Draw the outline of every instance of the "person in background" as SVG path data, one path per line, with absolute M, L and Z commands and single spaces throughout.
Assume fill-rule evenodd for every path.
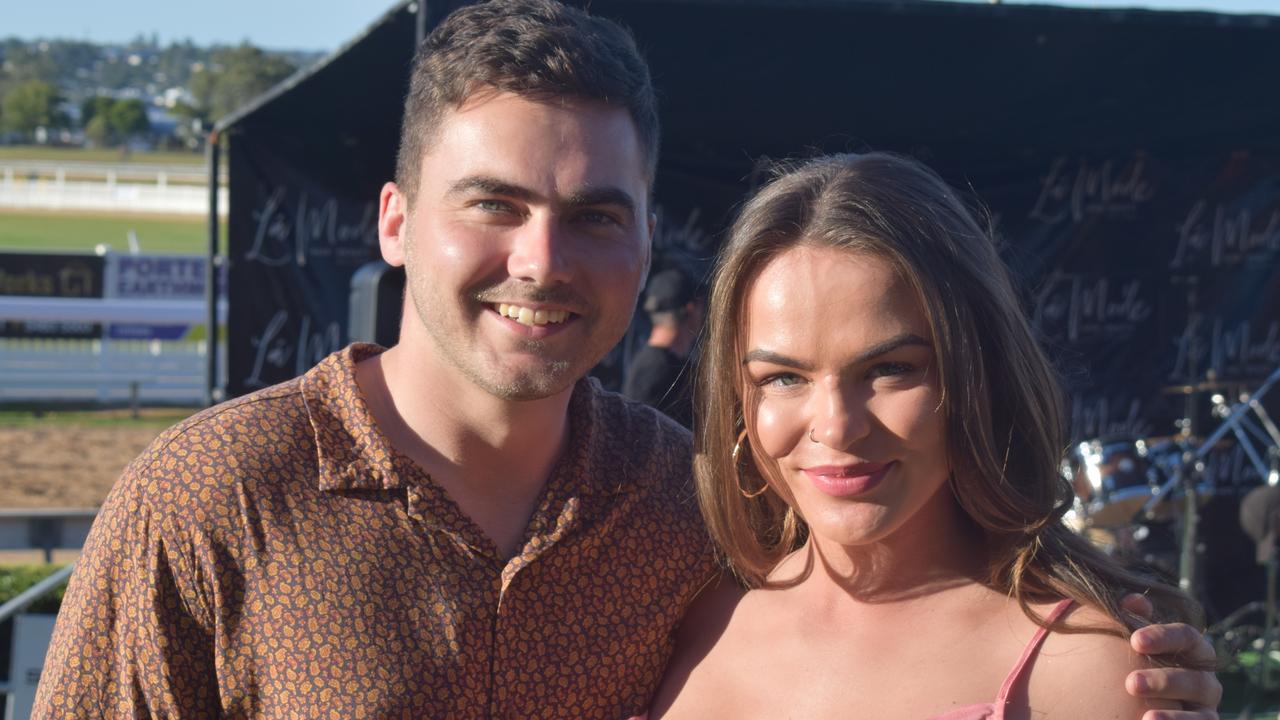
M 624 395 L 658 409 L 687 428 L 692 428 L 692 352 L 703 321 L 704 303 L 696 288 L 696 283 L 680 270 L 673 268 L 654 273 L 647 285 L 643 305 L 652 325 L 648 342 L 631 358 L 622 389 Z

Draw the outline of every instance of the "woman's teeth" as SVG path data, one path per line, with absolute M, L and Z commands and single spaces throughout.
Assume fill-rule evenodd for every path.
M 499 314 L 512 319 L 526 326 L 539 326 L 554 323 L 562 323 L 568 316 L 570 312 L 563 310 L 535 310 L 525 307 L 503 303 L 499 303 L 496 308 Z

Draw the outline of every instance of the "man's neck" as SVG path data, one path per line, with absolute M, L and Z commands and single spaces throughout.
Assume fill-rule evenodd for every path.
M 547 398 L 531 401 L 513 401 L 495 397 L 467 380 L 455 368 L 401 344 L 357 366 L 357 378 L 376 422 L 395 448 L 423 468 L 494 541 L 501 552 L 512 554 L 551 470 L 568 443 L 567 409 L 572 387 Z

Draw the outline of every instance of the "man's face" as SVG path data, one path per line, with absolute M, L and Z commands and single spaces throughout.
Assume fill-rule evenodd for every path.
M 570 101 L 534 102 L 506 92 L 479 94 L 443 116 L 423 160 L 417 195 L 410 208 L 393 184 L 383 189 L 380 225 L 384 257 L 392 264 L 406 265 L 408 299 L 401 342 L 419 342 L 426 357 L 441 361 L 484 390 L 507 400 L 532 400 L 560 393 L 582 376 L 620 339 L 629 323 L 648 262 L 652 224 L 648 208 L 644 158 L 634 125 L 626 111 L 599 103 Z

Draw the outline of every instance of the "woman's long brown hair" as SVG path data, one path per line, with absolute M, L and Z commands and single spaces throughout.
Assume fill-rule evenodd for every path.
M 1132 631 L 1136 620 L 1118 606 L 1127 592 L 1146 593 L 1156 607 L 1156 619 L 1199 622 L 1199 607 L 1176 588 L 1125 568 L 1061 523 L 1071 499 L 1070 487 L 1057 472 L 1065 444 L 1063 396 L 1054 371 L 1038 344 L 992 238 L 951 188 L 929 169 L 910 159 L 883 153 L 821 157 L 782 173 L 747 202 L 733 226 L 714 271 L 697 388 L 695 475 L 700 505 L 708 527 L 732 569 L 749 586 L 761 586 L 782 557 L 803 545 L 808 528 L 776 490 L 748 499 L 738 488 L 752 490 L 767 482 L 745 452 L 735 467 L 731 454 L 742 428 L 754 433 L 741 367 L 745 297 L 754 279 L 770 260 L 797 245 L 828 246 L 887 259 L 915 287 L 931 327 L 935 345 L 954 495 L 962 508 L 983 531 L 987 552 L 987 584 L 1017 599 L 1029 617 L 1041 622 L 1028 603 L 1063 597 L 1098 608 Z

